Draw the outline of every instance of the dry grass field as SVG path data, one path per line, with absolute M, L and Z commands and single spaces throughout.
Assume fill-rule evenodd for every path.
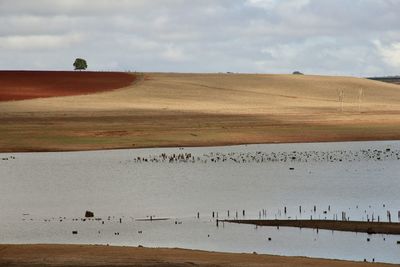
M 222 74 L 197 74 L 147 73 L 138 76 L 135 84 L 118 90 L 87 95 L 0 102 L 0 151 L 6 152 L 17 151 L 61 151 L 124 148 L 182 146 L 198 146 L 255 143 L 301 142 L 400 139 L 400 86 L 376 81 L 347 77 L 337 77 L 290 75 Z M 343 91 L 343 105 L 339 100 L 339 91 Z

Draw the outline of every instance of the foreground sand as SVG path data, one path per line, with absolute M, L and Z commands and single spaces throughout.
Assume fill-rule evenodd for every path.
M 243 254 L 218 253 L 178 249 L 159 249 L 120 247 L 97 246 L 69 245 L 0 245 L 0 266 L 66 266 L 70 267 L 81 266 L 159 266 L 167 267 L 172 266 L 241 266 L 245 267 L 260 266 L 284 266 L 288 267 L 315 266 L 350 267 L 354 266 L 394 266 L 387 264 L 381 264 L 377 263 L 373 264 L 357 262 L 315 259 L 300 257 L 287 257 L 263 255 Z
M 27 100 L 0 103 L 0 152 L 23 151 L 57 151 L 150 147 L 223 145 L 253 143 L 306 142 L 373 140 L 395 140 L 400 138 L 400 86 L 376 81 L 346 77 L 336 77 L 289 75 L 200 74 L 148 73 L 139 77 L 136 84 L 119 90 L 91 95 Z M 339 99 L 339 93 L 342 89 L 344 93 L 343 109 Z M 362 88 L 363 96 L 358 97 Z

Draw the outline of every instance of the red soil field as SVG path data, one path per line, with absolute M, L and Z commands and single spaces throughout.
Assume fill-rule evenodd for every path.
M 66 96 L 88 94 L 107 91 L 129 86 L 135 80 L 135 76 L 127 73 L 117 72 L 108 72 L 52 71 L 0 71 L 0 101 L 20 100 L 47 97 Z

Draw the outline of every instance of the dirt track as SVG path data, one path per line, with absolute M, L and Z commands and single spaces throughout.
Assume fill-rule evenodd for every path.
M 394 265 L 374 263 L 375 264 L 368 263 L 332 260 L 314 259 L 299 257 L 285 257 L 264 255 L 242 254 L 218 253 L 178 249 L 158 249 L 119 247 L 97 246 L 71 245 L 0 245 L 0 266 L 19 266 L 23 267 L 28 266 L 32 267 L 41 266 L 75 267 L 92 266 L 126 266 L 167 267 L 178 266 L 182 267 L 191 266 L 215 267 L 230 266 L 237 267 L 241 266 L 246 267 L 284 267 L 325 266 L 340 267 L 373 266 L 394 266 Z
M 400 139 L 400 86 L 371 80 L 343 77 L 280 75 L 207 74 L 148 73 L 137 79 L 136 84 L 120 89 L 104 93 L 78 96 L 47 98 L 6 102 L 0 102 L 0 151 L 6 152 L 25 151 L 59 151 L 149 147 L 226 145 L 252 143 L 305 142 L 373 140 L 391 140 Z M 338 89 L 345 91 L 343 106 L 338 100 Z M 359 102 L 359 89 L 363 89 L 363 96 Z
M 46 97 L 67 96 L 87 94 L 107 91 L 128 86 L 134 81 L 134 76 L 126 73 L 111 72 L 61 71 L 0 71 L 0 101 L 20 100 Z

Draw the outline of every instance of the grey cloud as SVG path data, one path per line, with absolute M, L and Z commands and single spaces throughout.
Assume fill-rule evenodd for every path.
M 400 11 L 400 0 L 367 0 L 359 1 L 337 0 L 139 0 L 132 1 L 124 0 L 0 0 L 0 69 L 70 69 L 74 56 L 86 57 L 92 70 L 101 69 L 159 71 L 208 72 L 223 71 L 286 73 L 295 70 L 318 74 L 339 74 L 364 76 L 398 74 L 400 32 L 397 15 Z

